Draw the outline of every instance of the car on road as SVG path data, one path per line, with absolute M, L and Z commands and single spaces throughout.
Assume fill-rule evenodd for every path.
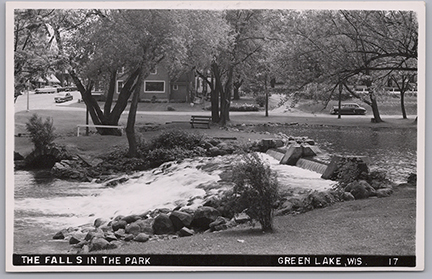
M 44 87 L 40 88 L 36 88 L 35 90 L 35 94 L 37 94 L 50 93 L 48 94 L 56 93 L 58 92 L 56 87 Z
M 346 115 L 365 115 L 367 111 L 366 109 L 355 103 L 343 103 L 345 104 L 341 104 L 341 109 L 340 113 Z M 330 114 L 334 114 L 334 115 L 338 114 L 339 110 L 339 106 L 332 106 L 334 107 L 330 110 Z
M 61 103 L 66 102 L 72 100 L 73 100 L 73 96 L 70 93 L 66 92 L 64 93 L 62 93 L 56 96 L 54 99 L 56 103 Z

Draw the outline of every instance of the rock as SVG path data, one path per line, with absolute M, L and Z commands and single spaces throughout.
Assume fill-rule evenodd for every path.
M 209 227 L 211 231 L 216 231 L 224 229 L 228 228 L 227 227 L 226 225 L 227 221 L 224 217 L 220 216 L 218 216 L 217 219 L 209 224 Z
M 308 197 L 308 199 L 313 208 L 322 208 L 326 207 L 335 203 L 336 201 L 333 195 L 332 195 L 327 192 L 321 192 L 315 191 L 311 193 L 310 193 Z
M 89 249 L 90 251 L 94 251 L 103 250 L 107 248 L 109 244 L 109 242 L 103 238 L 102 238 L 96 237 L 98 238 L 95 238 L 91 241 Z
M 355 200 L 355 197 L 349 192 L 343 192 L 342 197 L 344 201 L 350 201 Z
M 139 234 L 141 230 L 141 227 L 136 223 L 131 223 L 133 224 L 128 224 L 125 230 L 125 231 L 127 234 L 131 234 L 135 235 L 135 236 Z
M 234 218 L 235 222 L 238 224 L 243 224 L 251 221 L 251 218 L 245 213 L 241 213 L 237 214 Z
M 190 227 L 191 223 L 193 219 L 193 216 L 185 212 L 177 211 L 173 211 L 169 216 L 169 217 L 172 222 L 175 231 L 179 231 L 181 228 L 186 227 Z
M 106 248 L 107 249 L 116 249 L 122 246 L 122 242 L 120 241 L 116 241 L 118 240 L 114 241 L 109 242 L 109 243 Z
M 71 244 L 71 245 L 80 243 L 81 241 L 78 237 L 74 236 L 70 236 L 72 237 L 69 239 L 69 244 Z
M 345 187 L 345 191 L 351 193 L 355 198 L 356 199 L 365 199 L 372 195 L 376 193 L 375 189 L 371 186 L 365 181 L 363 180 L 359 180 L 361 181 L 355 181 L 349 184 Z
M 222 153 L 229 154 L 234 153 L 232 152 L 236 149 L 234 147 L 226 142 L 223 142 L 221 143 L 216 146 Z
M 130 215 L 123 218 L 121 220 L 125 221 L 129 224 L 134 222 L 142 218 L 138 215 L 133 214 L 135 215 Z
M 133 240 L 135 236 L 131 234 L 127 234 L 126 236 L 125 234 L 124 241 L 129 241 Z
M 393 193 L 393 189 L 389 188 L 384 188 L 382 189 L 378 189 L 376 192 L 376 196 L 379 198 L 388 197 Z
M 111 226 L 112 226 L 113 231 L 116 231 L 120 229 L 125 229 L 127 224 L 127 222 L 123 220 L 118 220 L 120 221 L 113 221 Z
M 118 238 L 123 238 L 127 235 L 126 234 L 124 229 L 120 229 L 116 231 L 115 230 L 114 235 Z
M 147 234 L 143 233 L 139 233 L 133 240 L 137 242 L 145 242 L 149 240 L 149 236 Z
M 149 235 L 153 235 L 154 233 L 152 225 L 153 226 L 154 219 L 146 219 L 142 220 L 142 219 L 133 223 L 133 224 L 137 224 L 140 228 L 140 232 L 143 232 Z
M 216 220 L 219 215 L 220 217 L 220 212 L 214 208 L 210 207 L 202 206 L 197 209 L 194 214 L 193 219 L 191 223 L 191 227 L 200 229 L 201 230 L 205 230 L 209 229 L 209 224 Z
M 194 235 L 194 231 L 193 230 L 186 227 L 184 227 L 180 229 L 178 233 L 179 236 L 182 237 L 190 236 Z
M 111 242 L 117 240 L 117 238 L 115 234 L 110 232 L 111 233 L 106 233 L 104 238 L 108 241 Z
M 24 160 L 24 157 L 19 153 L 15 151 L 14 152 L 14 161 L 20 160 Z
M 64 239 L 65 237 L 64 232 L 62 231 L 60 231 L 56 233 L 53 237 L 53 239 Z
M 87 241 L 89 241 L 95 238 L 104 238 L 105 236 L 103 232 L 101 231 L 95 230 L 97 231 L 92 231 L 88 232 L 84 239 Z
M 97 218 L 94 222 L 94 226 L 97 228 L 103 225 L 104 224 L 106 224 L 110 221 L 102 218 Z
M 157 235 L 164 234 L 170 234 L 175 232 L 174 226 L 172 222 L 167 214 L 162 213 L 156 217 L 153 223 L 153 228 L 154 234 L 159 234 Z
M 278 209 L 275 213 L 275 215 L 280 216 L 288 214 L 292 211 L 293 211 L 293 203 L 292 203 L 289 201 L 285 201 Z

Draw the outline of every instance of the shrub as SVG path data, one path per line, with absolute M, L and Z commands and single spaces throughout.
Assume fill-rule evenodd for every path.
M 265 107 L 264 106 L 266 102 L 266 97 L 262 95 L 260 95 L 256 97 L 255 100 L 257 104 L 261 107 Z
M 53 125 L 53 119 L 48 117 L 44 122 L 37 114 L 33 114 L 33 115 L 26 124 L 26 130 L 30 133 L 30 137 L 33 144 L 34 144 L 35 150 L 42 150 L 47 148 L 51 146 L 53 142 L 56 137 L 54 133 L 55 128 Z
M 176 148 L 182 148 L 187 150 L 191 150 L 198 146 L 202 143 L 203 139 L 203 135 L 188 133 L 181 130 L 172 130 L 168 131 L 164 131 L 158 136 L 152 139 L 151 144 L 152 149 L 163 148 L 169 149 Z
M 265 165 L 257 154 L 258 153 L 252 153 L 244 156 L 244 162 L 237 164 L 233 169 L 233 180 L 235 184 L 234 189 L 234 197 L 230 205 L 235 213 L 245 212 L 250 217 L 258 221 L 261 225 L 263 231 L 268 232 L 274 231 L 272 223 L 274 206 L 278 199 L 278 184 L 276 175 L 271 170 L 269 166 Z

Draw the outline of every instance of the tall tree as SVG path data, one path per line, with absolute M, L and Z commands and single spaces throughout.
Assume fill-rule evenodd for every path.
M 388 78 L 391 73 L 398 70 L 409 71 L 416 71 L 417 67 L 409 66 L 417 63 L 406 63 L 417 58 L 417 22 L 415 14 L 409 11 L 302 11 L 300 12 L 289 12 L 284 15 L 286 36 L 281 48 L 286 51 L 276 53 L 274 60 L 284 72 L 287 79 L 293 84 L 297 84 L 298 88 L 313 82 L 332 84 L 343 83 L 348 91 L 355 97 L 361 98 L 371 106 L 376 123 L 382 121 L 379 113 L 377 98 L 379 91 L 377 86 L 383 84 L 382 80 Z M 368 87 L 368 93 L 367 98 L 356 93 L 348 86 L 360 80 Z

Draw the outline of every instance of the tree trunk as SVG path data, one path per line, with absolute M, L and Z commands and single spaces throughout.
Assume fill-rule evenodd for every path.
M 137 157 L 138 153 L 134 126 L 135 126 L 137 108 L 139 99 L 139 95 L 143 82 L 143 78 L 142 69 L 138 77 L 137 82 L 133 87 L 133 92 L 132 99 L 129 111 L 126 129 L 126 133 L 128 141 L 129 147 L 128 153 L 127 156 L 128 157 L 132 158 Z
M 230 67 L 227 74 L 227 80 L 225 84 L 225 89 L 224 87 L 221 91 L 221 110 L 220 125 L 225 126 L 228 121 L 230 121 L 229 113 L 231 97 L 232 86 L 233 72 L 234 69 L 232 65 Z
M 339 90 L 338 103 L 338 119 L 341 119 L 341 107 L 342 91 L 343 87 L 342 89 L 342 85 L 340 82 L 339 86 Z
M 377 123 L 384 122 L 381 118 L 379 112 L 378 106 L 375 95 L 374 94 L 372 91 L 369 91 L 369 95 L 371 103 L 371 106 L 374 117 L 374 122 Z M 370 88 L 369 90 L 371 90 Z
M 233 85 L 234 89 L 233 100 L 238 100 L 240 99 L 239 90 L 244 81 L 243 79 L 242 79 L 235 81 Z
M 87 107 L 93 122 L 96 125 L 112 125 L 117 126 L 122 113 L 125 109 L 128 103 L 128 100 L 132 93 L 135 85 L 135 81 L 141 70 L 138 67 L 127 80 L 119 95 L 117 102 L 112 111 L 109 111 L 110 105 L 105 104 L 105 110 L 108 109 L 107 111 L 103 112 L 100 108 L 98 103 L 91 94 L 92 86 L 92 81 L 86 89 L 75 72 L 71 70 L 70 73 L 73 80 L 81 94 L 83 100 Z M 107 97 L 107 101 L 112 103 L 115 87 L 116 80 L 113 73 L 110 80 L 110 91 Z M 121 131 L 116 129 L 111 129 L 97 128 L 98 133 L 102 135 L 121 135 Z
M 219 112 L 219 92 L 217 87 L 213 82 L 213 74 L 210 81 L 207 79 L 208 78 L 198 71 L 196 71 L 199 76 L 209 85 L 211 90 L 210 93 L 211 108 L 212 120 L 213 123 L 218 123 L 220 119 Z
M 405 91 L 403 90 L 401 90 L 400 94 L 401 108 L 403 119 L 407 119 L 407 116 L 405 107 L 404 103 Z

